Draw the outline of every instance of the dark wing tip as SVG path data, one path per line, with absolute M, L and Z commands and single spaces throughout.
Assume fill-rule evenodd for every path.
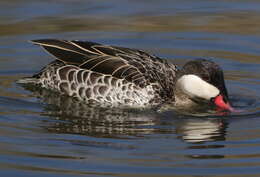
M 38 39 L 36 40 L 29 40 L 28 42 L 38 45 L 55 44 L 54 43 L 60 42 L 64 41 L 63 42 L 66 40 L 52 39 Z
M 83 49 L 86 47 L 81 47 L 81 45 L 75 45 L 72 41 L 55 39 L 38 39 L 36 40 L 31 40 L 30 42 L 34 44 L 38 45 L 42 47 L 49 53 L 54 56 L 55 56 L 56 59 L 64 62 L 67 63 L 78 65 L 82 64 L 84 62 L 93 55 L 98 55 L 98 53 L 95 53 L 90 51 L 86 49 L 87 50 Z M 87 42 L 85 45 L 88 44 Z

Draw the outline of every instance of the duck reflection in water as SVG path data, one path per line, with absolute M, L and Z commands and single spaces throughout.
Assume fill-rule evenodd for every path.
M 191 143 L 199 143 L 211 141 L 225 140 L 225 136 L 227 124 L 223 118 L 193 118 L 190 116 L 186 116 L 178 114 L 172 111 L 160 113 L 152 110 L 122 109 L 108 108 L 90 105 L 67 96 L 63 96 L 54 92 L 50 92 L 49 90 L 26 86 L 26 89 L 29 89 L 35 96 L 39 97 L 42 102 L 46 103 L 44 114 L 57 120 L 46 127 L 50 131 L 60 133 L 81 134 L 98 137 L 111 137 L 134 136 L 143 136 L 147 134 L 153 134 L 157 133 L 168 134 L 177 134 L 183 141 Z
M 190 143 L 199 143 L 209 141 L 221 141 L 225 140 L 225 136 L 226 132 L 227 124 L 223 119 L 198 119 L 194 118 L 196 119 L 183 119 L 178 121 L 180 122 L 175 122 L 176 124 L 176 133 L 180 135 L 183 140 Z

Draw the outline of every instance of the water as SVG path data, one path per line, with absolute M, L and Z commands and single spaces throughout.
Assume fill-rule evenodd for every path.
M 1 0 L 0 5 L 0 176 L 53 176 L 57 177 L 78 176 L 210 176 L 260 176 L 260 95 L 259 91 L 260 87 L 260 27 L 259 23 L 260 11 L 260 3 L 256 1 L 229 1 L 225 0 L 213 1 L 202 0 L 176 1 L 149 1 L 141 0 L 135 1 L 119 0 L 101 1 L 65 0 L 60 1 L 48 0 L 44 1 L 36 0 Z M 87 107 L 70 98 L 44 93 L 31 92 L 14 83 L 22 77 L 31 75 L 53 59 L 39 48 L 27 42 L 29 39 L 52 38 L 89 40 L 102 43 L 142 49 L 148 52 L 170 59 L 177 64 L 181 65 L 189 60 L 202 57 L 208 58 L 220 64 L 225 73 L 227 86 L 232 101 L 235 107 L 245 111 L 241 113 L 221 116 L 195 117 L 187 116 L 170 111 L 159 113 L 152 111 L 141 112 L 136 110 L 98 109 Z

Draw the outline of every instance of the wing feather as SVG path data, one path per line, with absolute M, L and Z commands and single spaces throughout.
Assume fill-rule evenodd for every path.
M 164 60 L 152 55 L 150 55 L 140 50 L 126 48 L 113 46 L 103 45 L 97 43 L 91 42 L 75 41 L 71 41 L 52 39 L 42 39 L 40 40 L 33 40 L 32 42 L 41 46 L 58 60 L 66 64 L 71 64 L 79 67 L 83 69 L 94 71 L 103 74 L 110 75 L 116 78 L 122 79 L 126 79 L 127 81 L 132 82 L 141 87 L 148 85 L 146 84 L 157 83 L 161 88 L 166 88 L 173 84 L 175 77 L 175 73 L 177 69 L 175 65 L 171 64 Z

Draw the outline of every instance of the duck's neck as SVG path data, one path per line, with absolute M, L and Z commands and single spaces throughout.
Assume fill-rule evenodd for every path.
M 197 105 L 195 104 L 198 104 L 193 101 L 185 94 L 179 89 L 176 89 L 175 92 L 175 107 L 181 107 L 186 108 L 191 107 Z
M 197 105 L 197 103 L 195 103 L 195 102 L 191 100 L 189 96 L 183 92 L 183 89 L 182 91 L 180 84 L 179 86 L 177 81 L 176 83 L 176 86 L 174 91 L 175 95 L 174 93 L 175 102 L 174 103 L 175 107 L 180 107 L 185 109 L 188 108 L 192 107 Z

